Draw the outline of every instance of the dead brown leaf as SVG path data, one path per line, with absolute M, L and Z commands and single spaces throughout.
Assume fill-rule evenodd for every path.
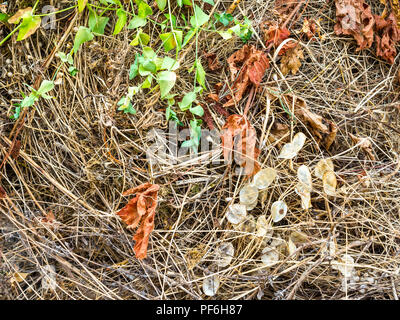
M 207 60 L 208 64 L 208 68 L 212 71 L 218 70 L 222 68 L 222 67 L 219 61 L 218 60 L 216 53 L 204 53 L 203 55 Z
M 302 122 L 308 126 L 310 131 L 314 137 L 317 143 L 322 143 L 328 151 L 335 140 L 337 132 L 337 127 L 335 123 L 329 120 L 325 119 L 321 116 L 314 113 L 309 109 L 306 103 L 303 99 L 288 94 L 284 96 L 286 102 L 290 112 L 292 109 L 293 104 L 294 106 L 294 115 Z
M 400 39 L 400 34 L 395 16 L 391 13 L 388 18 L 384 19 L 381 16 L 375 15 L 376 27 L 376 32 L 375 36 L 377 49 L 376 54 L 380 57 L 392 64 L 394 63 L 394 59 L 397 53 L 396 48 L 396 44 Z
M 227 120 L 222 129 L 222 137 L 221 135 L 222 142 L 223 154 L 224 158 L 228 163 L 232 163 L 232 152 L 234 155 L 235 159 L 245 170 L 245 175 L 252 176 L 260 170 L 260 167 L 257 160 L 260 153 L 260 151 L 256 146 L 257 139 L 255 130 L 245 116 L 235 114 L 228 117 Z
M 281 60 L 280 68 L 282 72 L 283 75 L 287 75 L 290 71 L 294 76 L 297 73 L 301 66 L 301 62 L 304 58 L 303 50 L 301 49 L 300 45 L 297 45 L 297 46 L 286 51 L 284 55 Z
M 145 183 L 134 188 L 128 190 L 123 193 L 123 195 L 129 195 L 136 194 L 135 197 L 130 200 L 126 206 L 116 213 L 128 226 L 128 228 L 133 229 L 140 225 L 133 238 L 135 242 L 134 251 L 138 259 L 144 259 L 147 255 L 147 250 L 150 234 L 154 228 L 154 219 L 156 211 L 159 186 L 158 184 Z
M 336 15 L 337 21 L 334 28 L 336 35 L 350 35 L 354 37 L 358 45 L 357 51 L 367 48 L 370 48 L 374 39 L 374 29 L 375 20 L 371 12 L 370 6 L 363 0 L 335 0 L 336 8 Z
M 276 48 L 285 40 L 289 37 L 291 33 L 290 32 L 287 28 L 280 28 L 277 24 L 273 24 L 266 22 L 261 25 L 261 29 L 263 30 L 264 36 L 265 41 L 267 46 L 273 44 Z M 280 50 L 278 54 L 281 55 L 285 54 L 286 51 L 297 46 L 297 43 L 293 41 L 286 43 Z
M 232 106 L 240 101 L 244 93 L 250 84 L 254 84 L 257 88 L 259 86 L 267 68 L 269 68 L 269 60 L 263 51 L 258 50 L 253 46 L 244 45 L 241 49 L 237 51 L 228 58 L 228 62 L 231 75 L 232 87 L 234 95 L 232 96 L 228 96 L 228 102 L 224 103 L 224 107 Z
M 19 23 L 21 19 L 25 14 L 30 13 L 33 11 L 32 7 L 26 7 L 28 8 L 18 10 L 17 13 L 10 18 L 8 19 L 8 23 L 15 24 Z
M 359 144 L 360 147 L 368 157 L 370 160 L 375 161 L 375 157 L 373 153 L 372 144 L 369 138 L 366 137 L 362 138 L 356 136 L 350 133 L 349 134 L 352 140 L 355 144 Z

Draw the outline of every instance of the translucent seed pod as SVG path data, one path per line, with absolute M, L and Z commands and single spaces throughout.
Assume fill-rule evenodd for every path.
M 246 219 L 247 213 L 246 206 L 241 204 L 233 204 L 229 206 L 227 211 L 226 213 L 226 217 L 229 222 L 233 224 L 238 224 L 242 222 Z
M 248 215 L 245 220 L 241 223 L 237 225 L 234 225 L 235 230 L 252 234 L 256 231 L 256 221 L 253 215 Z
M 262 252 L 261 260 L 264 266 L 269 267 L 273 265 L 277 262 L 279 261 L 279 252 L 272 248 L 267 248 L 264 248 Z
M 247 212 L 248 211 L 250 211 L 254 209 L 257 205 L 258 201 L 256 201 L 252 204 L 246 205 Z
M 277 201 L 273 203 L 271 207 L 271 211 L 273 220 L 275 223 L 280 221 L 286 216 L 288 208 L 285 202 L 283 201 Z
M 354 258 L 347 254 L 343 254 L 338 260 L 339 261 L 333 261 L 331 262 L 332 268 L 339 271 L 345 278 L 351 277 L 354 271 Z
M 216 248 L 215 255 L 215 260 L 218 267 L 224 267 L 228 266 L 231 262 L 233 258 L 234 254 L 234 248 L 232 243 L 228 242 L 223 242 Z
M 292 143 L 294 147 L 295 151 L 296 149 L 296 154 L 302 149 L 305 143 L 306 139 L 306 137 L 304 133 L 300 132 L 293 137 Z
M 330 196 L 335 196 L 336 194 L 337 181 L 335 173 L 332 171 L 329 171 L 325 172 L 322 179 L 323 181 L 323 188 L 325 193 Z
M 321 159 L 317 164 L 314 170 L 314 174 L 317 178 L 322 179 L 325 172 L 330 171 L 334 171 L 334 165 L 331 159 L 329 158 L 327 159 Z
M 296 251 L 297 249 L 296 245 L 293 241 L 291 237 L 290 236 L 287 244 L 288 248 L 288 251 L 289 255 L 293 255 Z
M 273 234 L 273 230 L 272 226 L 268 223 L 265 215 L 262 215 L 257 218 L 256 227 L 256 235 L 260 237 L 262 237 L 266 236 L 271 237 Z
M 216 295 L 220 285 L 220 281 L 217 275 L 213 275 L 215 276 L 211 276 L 204 279 L 203 284 L 203 290 L 204 294 L 211 297 Z
M 302 148 L 303 147 L 306 140 L 306 136 L 301 132 L 298 132 L 293 138 L 292 142 L 290 143 L 285 144 L 282 148 L 280 155 L 279 154 L 278 158 L 288 159 L 291 159 L 295 157 Z
M 312 179 L 311 174 L 309 169 L 306 165 L 302 165 L 298 168 L 297 172 L 297 176 L 301 184 L 302 183 L 308 189 L 308 193 L 312 191 Z
M 239 195 L 240 203 L 246 205 L 250 205 L 257 201 L 258 197 L 258 188 L 251 184 L 247 184 L 240 190 Z
M 295 192 L 299 195 L 301 199 L 302 209 L 307 210 L 312 207 L 311 202 L 311 194 L 308 187 L 304 184 L 300 182 L 300 183 L 297 184 L 295 188 Z
M 254 177 L 254 184 L 259 190 L 263 190 L 268 188 L 275 179 L 277 175 L 277 173 L 275 169 L 271 168 L 267 168 L 260 170 Z

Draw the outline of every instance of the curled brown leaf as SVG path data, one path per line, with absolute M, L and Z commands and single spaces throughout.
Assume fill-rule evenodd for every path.
M 259 86 L 267 68 L 269 68 L 269 60 L 263 51 L 258 50 L 253 46 L 244 45 L 244 46 L 229 57 L 228 62 L 231 76 L 233 95 L 228 97 L 228 102 L 224 103 L 224 107 L 232 106 L 239 102 L 249 85 L 253 84 L 257 87 Z
M 125 191 L 122 195 L 130 195 L 135 194 L 135 197 L 130 200 L 126 206 L 116 213 L 128 226 L 128 228 L 133 229 L 140 225 L 133 238 L 135 242 L 134 251 L 138 259 L 144 259 L 147 255 L 147 250 L 150 234 L 154 228 L 154 219 L 156 211 L 159 186 L 158 184 L 145 183 L 132 189 Z
M 231 163 L 232 159 L 232 151 L 236 160 L 245 170 L 245 175 L 251 176 L 257 173 L 261 169 L 257 161 L 260 151 L 256 146 L 257 139 L 255 130 L 245 116 L 235 114 L 228 117 L 226 122 L 223 127 L 221 139 L 222 139 L 223 156 L 226 162 Z

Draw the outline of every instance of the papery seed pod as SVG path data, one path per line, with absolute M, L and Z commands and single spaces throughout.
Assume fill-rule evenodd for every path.
M 308 193 L 312 191 L 312 179 L 311 174 L 309 169 L 306 165 L 302 165 L 298 168 L 297 172 L 297 176 L 301 184 L 302 183 L 308 189 Z
M 345 278 L 351 277 L 354 271 L 354 258 L 347 254 L 343 254 L 338 260 L 339 261 L 333 261 L 331 262 L 332 268 L 339 271 Z
M 328 171 L 326 172 L 325 172 L 322 179 L 323 181 L 323 187 L 324 191 L 327 195 L 334 196 L 336 195 L 336 192 L 337 182 L 335 173 L 332 171 Z
M 271 207 L 271 211 L 272 217 L 274 222 L 278 222 L 284 218 L 286 216 L 288 208 L 285 202 L 283 201 L 277 201 L 273 203 Z
M 306 140 L 306 136 L 301 132 L 298 132 L 293 138 L 292 142 L 290 143 L 285 144 L 282 148 L 280 155 L 279 154 L 278 158 L 288 159 L 291 159 L 295 157 L 302 148 L 303 147 Z
M 271 237 L 273 234 L 273 230 L 272 226 L 268 223 L 265 215 L 262 215 L 257 218 L 256 227 L 257 232 L 256 233 L 257 236 L 262 237 L 266 236 Z
M 264 248 L 262 252 L 261 260 L 264 266 L 269 267 L 273 265 L 277 262 L 279 261 L 279 252 L 272 248 L 267 248 Z
M 258 201 L 256 201 L 252 204 L 246 205 L 246 210 L 249 211 L 253 210 L 257 205 Z
M 309 190 L 309 187 L 305 186 L 306 185 L 302 183 L 298 183 L 295 188 L 295 192 L 300 196 L 302 205 L 302 209 L 307 210 L 312 207 L 311 202 L 311 194 Z
M 234 248 L 232 243 L 228 242 L 223 242 L 216 248 L 215 255 L 215 260 L 218 267 L 224 267 L 228 266 L 231 262 L 233 258 L 234 254 Z
M 263 190 L 269 187 L 271 184 L 275 179 L 277 175 L 277 173 L 275 169 L 271 168 L 267 168 L 260 170 L 254 177 L 254 184 L 259 190 Z
M 242 232 L 246 232 L 252 234 L 255 232 L 256 228 L 256 221 L 253 215 L 247 215 L 246 219 L 241 223 L 236 225 L 234 225 L 235 230 L 237 230 Z
M 239 195 L 240 203 L 246 205 L 250 205 L 257 201 L 258 197 L 258 188 L 251 184 L 247 184 L 240 190 Z
M 317 164 L 314 170 L 314 174 L 317 178 L 322 179 L 325 172 L 330 171 L 334 171 L 334 165 L 331 159 L 329 158 L 327 159 L 321 159 Z
M 218 290 L 220 285 L 220 281 L 217 275 L 213 275 L 215 276 L 211 276 L 204 279 L 203 284 L 203 291 L 205 295 L 210 296 L 215 296 Z
M 229 206 L 227 211 L 226 213 L 226 217 L 229 222 L 233 224 L 238 224 L 242 222 L 246 219 L 247 213 L 246 206 L 241 204 L 233 204 Z

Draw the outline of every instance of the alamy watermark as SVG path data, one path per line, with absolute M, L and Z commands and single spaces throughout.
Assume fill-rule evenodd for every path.
M 179 164 L 209 164 L 213 166 L 217 166 L 223 164 L 236 164 L 235 170 L 234 174 L 241 175 L 245 172 L 252 172 L 254 168 L 256 160 L 251 156 L 254 152 L 254 145 L 243 143 L 243 141 L 248 141 L 248 136 L 237 136 L 233 137 L 232 141 L 226 141 L 222 146 L 222 141 L 221 136 L 225 133 L 217 130 L 201 129 L 200 143 L 196 151 L 192 148 L 182 146 L 183 141 L 190 139 L 190 129 L 186 128 L 180 129 L 174 121 L 169 121 L 167 133 L 159 129 L 153 129 L 148 132 L 146 136 L 146 140 L 150 145 L 146 152 L 147 158 L 151 165 L 169 166 Z M 248 134 L 248 129 L 245 134 Z

